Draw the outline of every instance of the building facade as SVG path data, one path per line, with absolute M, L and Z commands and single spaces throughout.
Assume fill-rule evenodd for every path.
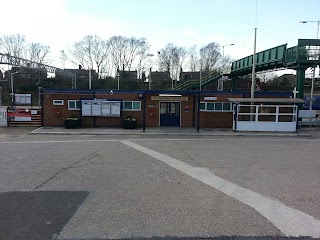
M 64 126 L 64 119 L 72 117 L 80 118 L 82 127 L 122 127 L 123 120 L 129 117 L 135 118 L 137 123 L 137 127 L 143 128 L 150 127 L 166 127 L 170 126 L 181 127 L 214 128 L 232 128 L 233 120 L 233 105 L 227 98 L 239 98 L 250 97 L 250 93 L 195 91 L 148 90 L 142 91 L 108 90 L 65 90 L 43 89 L 41 94 L 43 114 L 43 126 Z M 289 97 L 292 93 L 259 93 L 255 97 Z

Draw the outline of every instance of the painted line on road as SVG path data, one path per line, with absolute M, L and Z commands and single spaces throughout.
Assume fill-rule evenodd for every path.
M 109 140 L 91 140 L 87 139 L 89 140 L 51 140 L 45 141 L 27 141 L 27 140 L 23 142 L 16 141 L 6 142 L 1 142 L 0 140 L 0 144 L 26 144 L 43 143 L 78 143 L 95 142 L 117 142 L 120 140 L 113 140 L 115 139 Z
M 301 236 L 320 237 L 320 220 L 317 219 L 301 211 L 291 208 L 276 200 L 270 199 L 248 189 L 242 187 L 236 184 L 232 183 L 217 176 L 212 173 L 206 168 L 194 167 L 183 162 L 158 152 L 129 141 L 120 141 L 125 145 L 142 152 L 176 169 L 210 186 L 232 197 L 253 208 L 266 218 L 278 228 L 287 236 L 297 237 Z

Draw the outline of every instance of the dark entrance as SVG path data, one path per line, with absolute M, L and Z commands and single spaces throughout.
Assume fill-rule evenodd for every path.
M 160 102 L 160 126 L 179 126 L 180 128 L 180 102 Z

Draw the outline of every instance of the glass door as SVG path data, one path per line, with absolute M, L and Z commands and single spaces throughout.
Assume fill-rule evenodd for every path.
M 180 126 L 180 103 L 178 102 L 160 102 L 160 126 Z

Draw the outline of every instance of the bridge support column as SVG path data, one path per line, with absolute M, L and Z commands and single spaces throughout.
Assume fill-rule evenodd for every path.
M 232 84 L 231 88 L 233 92 L 236 92 L 237 90 L 237 79 L 232 79 Z
M 296 79 L 296 83 L 297 91 L 299 91 L 299 94 L 298 92 L 297 97 L 303 99 L 304 97 L 304 90 L 305 74 L 306 68 L 304 68 L 298 67 L 297 70 Z

